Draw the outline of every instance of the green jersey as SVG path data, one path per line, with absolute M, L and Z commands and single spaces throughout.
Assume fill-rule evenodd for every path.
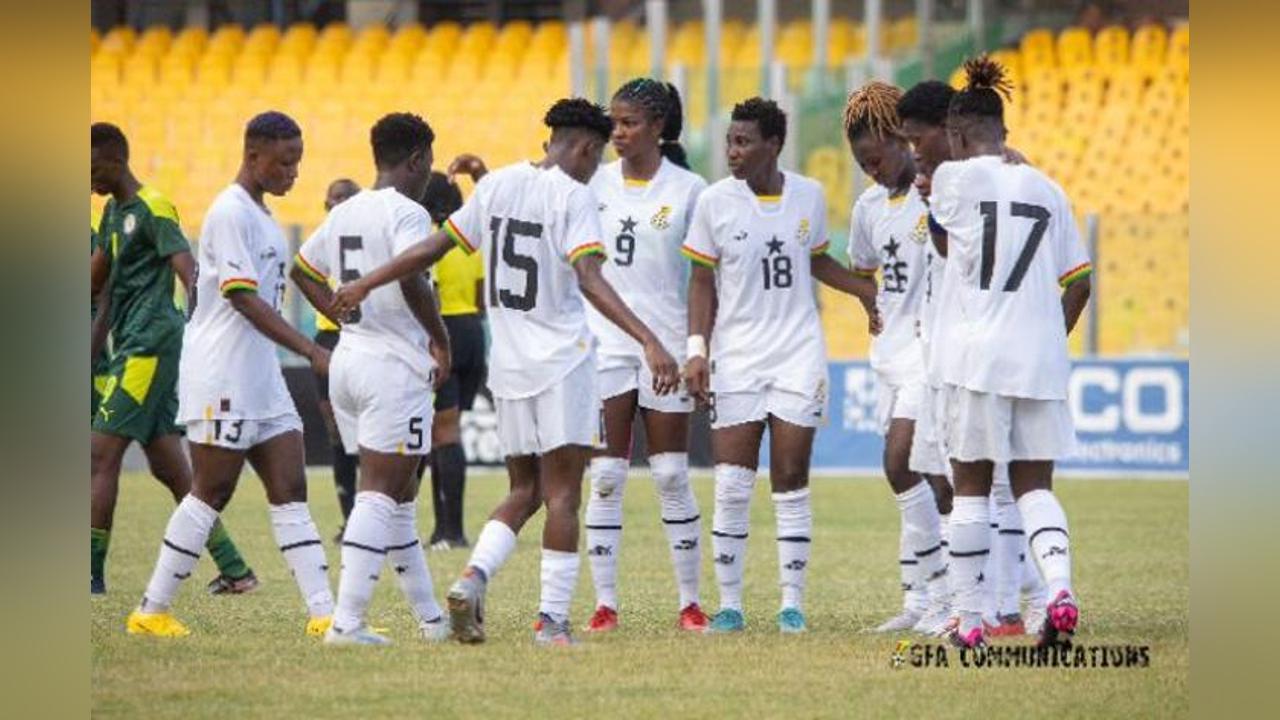
M 169 256 L 191 249 L 179 226 L 176 209 L 168 199 L 149 187 L 143 187 L 133 199 L 118 206 L 114 198 L 107 201 L 99 228 L 99 240 L 110 261 L 110 327 L 114 354 L 147 355 L 165 351 L 180 352 L 185 317 L 175 298 L 176 275 L 168 261 Z
M 107 366 L 109 361 L 108 352 L 105 345 L 93 362 L 92 368 L 95 375 L 105 372 Z M 91 244 L 91 257 L 100 247 L 98 236 L 95 230 L 91 226 L 90 230 Z M 91 308 L 90 323 L 92 328 L 92 323 L 97 314 L 96 296 L 91 296 Z

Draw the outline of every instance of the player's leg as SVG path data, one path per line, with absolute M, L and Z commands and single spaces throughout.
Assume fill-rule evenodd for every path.
M 446 407 L 443 403 L 438 403 L 432 427 L 432 449 L 430 463 L 433 503 L 439 511 L 436 515 L 436 530 L 433 534 L 433 548 L 443 549 L 465 548 L 469 546 L 462 527 L 462 505 L 465 485 L 466 459 L 461 443 L 461 413 L 456 401 Z
M 786 417 L 771 413 L 769 420 L 770 448 L 770 477 L 775 516 L 781 603 L 777 619 L 780 631 L 788 633 L 804 632 L 807 628 L 803 612 L 803 602 L 812 543 L 813 523 L 811 492 L 809 486 L 810 461 L 815 428 L 796 422 L 809 413 L 784 413 Z M 771 411 L 784 412 L 782 408 L 771 407 Z
M 662 521 L 670 549 L 679 595 L 679 628 L 699 632 L 706 629 L 710 619 L 700 607 L 701 553 L 701 520 L 700 509 L 689 480 L 688 443 L 689 413 L 676 407 L 674 412 L 645 407 L 642 411 L 649 451 L 649 463 L 659 495 Z M 668 399 L 656 397 L 650 400 L 653 405 L 663 405 Z M 681 398 L 673 397 L 672 401 L 679 402 Z
M 600 386 L 609 388 L 611 375 L 630 375 L 632 388 L 606 397 L 603 403 L 606 446 L 590 460 L 590 492 L 585 514 L 586 552 L 589 561 L 596 600 L 596 609 L 585 628 L 586 632 L 607 632 L 617 628 L 617 570 L 622 540 L 623 496 L 626 485 L 632 439 L 632 428 L 637 407 L 638 392 L 634 387 L 635 372 L 633 368 L 616 368 L 600 372 Z
M 991 636 L 1021 635 L 1026 632 L 1020 609 L 1022 578 L 1022 565 L 1026 540 L 1021 517 L 1011 491 L 1006 468 L 1003 474 L 997 466 L 992 489 L 992 520 L 996 527 L 992 545 L 989 576 L 993 579 L 995 621 L 990 631 Z
M 328 579 L 328 563 L 319 533 L 308 507 L 304 449 L 302 432 L 296 428 L 301 423 L 296 416 L 288 416 L 261 433 L 263 440 L 249 449 L 247 459 L 265 486 L 274 538 L 286 561 L 308 611 L 309 619 L 305 630 L 307 634 L 317 636 L 323 634 L 331 624 L 335 603 Z
M 451 377 L 440 395 L 456 384 L 456 398 L 445 397 L 438 406 L 437 419 L 433 424 L 432 470 L 439 478 L 439 496 L 442 501 L 443 513 L 441 519 L 448 531 L 442 538 L 450 548 L 464 548 L 469 546 L 464 527 L 464 501 L 466 481 L 467 461 L 461 442 L 461 413 L 471 409 L 481 384 L 485 367 L 484 328 L 478 316 L 449 316 L 444 319 L 451 338 Z
M 711 437 L 715 482 L 715 498 L 712 535 L 713 559 L 719 594 L 719 609 L 708 627 L 708 632 L 735 632 L 745 629 L 742 600 L 744 570 L 750 523 L 750 506 L 759 459 L 759 450 L 765 426 L 766 411 L 763 391 L 742 393 L 715 393 L 712 398 L 711 416 L 712 428 Z
M 332 405 L 329 396 L 329 376 L 315 375 L 319 412 L 324 423 L 331 450 L 331 461 L 336 493 L 344 523 L 350 515 L 356 490 L 356 479 L 358 464 L 358 455 L 346 451 L 337 428 Z M 316 333 L 315 342 L 332 352 L 336 346 L 339 339 L 339 332 L 330 330 L 323 330 Z M 340 543 L 342 533 L 341 528 L 334 539 Z
M 115 505 L 117 500 L 122 460 L 131 438 L 99 432 L 91 432 L 91 594 L 105 593 L 105 561 L 109 544 Z
M 578 553 L 579 526 L 578 515 L 581 502 L 582 479 L 592 448 L 586 445 L 566 444 L 555 448 L 540 457 L 540 471 L 542 500 L 547 512 L 542 541 L 541 588 L 536 641 L 543 644 L 565 645 L 573 643 L 569 630 L 569 613 L 574 589 L 577 583 L 580 559 Z
M 940 525 L 935 498 L 930 485 L 917 473 L 910 469 L 909 461 L 915 428 L 915 420 L 902 416 L 890 419 L 885 437 L 884 470 L 900 512 L 900 565 L 904 590 L 903 610 L 900 614 L 875 629 L 879 632 L 895 632 L 913 628 L 930 609 L 932 600 L 941 601 L 945 596 L 945 565 L 942 559 Z

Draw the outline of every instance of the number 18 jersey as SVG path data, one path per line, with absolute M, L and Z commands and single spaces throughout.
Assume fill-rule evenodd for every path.
M 498 169 L 481 178 L 467 202 L 445 222 L 444 229 L 465 253 L 481 252 L 485 261 L 485 291 L 487 314 L 493 336 L 489 354 L 488 386 L 496 398 L 519 399 L 539 395 L 592 356 L 594 339 L 588 328 L 583 299 L 572 264 L 586 255 L 604 252 L 596 201 L 589 188 L 555 167 L 546 169 L 524 162 Z
M 1092 271 L 1067 198 L 1059 186 L 1034 167 L 1008 163 L 996 155 L 940 164 L 934 174 L 931 207 L 935 219 L 949 234 L 938 328 L 929 352 L 938 358 L 942 382 L 975 391 L 1037 400 L 1066 400 L 1070 362 L 1060 288 Z

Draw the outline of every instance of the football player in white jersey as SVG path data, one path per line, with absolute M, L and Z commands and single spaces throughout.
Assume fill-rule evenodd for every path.
M 812 532 L 809 465 L 815 428 L 824 420 L 827 398 L 827 355 L 814 293 L 813 279 L 858 297 L 874 319 L 875 283 L 858 276 L 827 255 L 826 204 L 821 186 L 811 179 L 778 169 L 778 156 L 785 140 L 786 116 L 773 101 L 754 97 L 734 107 L 727 135 L 727 161 L 733 176 L 714 183 L 700 196 L 683 249 L 692 262 L 689 293 L 689 333 L 685 374 L 690 394 L 710 404 L 716 491 L 712 538 L 721 609 L 709 625 L 708 632 L 743 631 L 742 588 L 750 506 L 764 429 L 770 429 L 770 474 L 776 518 L 778 560 L 782 600 L 776 623 L 784 634 L 806 631 L 803 596 Z
M 989 637 L 1037 633 L 1044 617 L 1047 591 L 1036 567 L 1026 559 L 1027 546 L 1022 519 L 1009 487 L 1007 466 L 999 463 L 996 467 L 992 490 L 992 551 L 985 575 L 994 580 L 985 583 L 990 606 Z M 941 289 L 945 260 L 930 242 L 925 247 L 927 271 L 919 318 L 919 332 L 926 359 L 925 401 L 916 422 L 909 466 L 913 471 L 932 474 L 948 472 L 945 450 L 938 431 L 941 384 L 936 364 L 929 361 L 929 347 L 940 305 L 936 298 Z M 949 105 L 956 92 L 948 83 L 930 79 L 917 84 L 904 93 L 896 108 L 902 124 L 902 133 L 912 146 L 918 175 L 916 184 L 921 196 L 927 200 L 929 179 L 940 164 L 952 159 L 946 132 L 946 122 Z M 944 551 L 948 551 L 948 524 L 952 498 L 948 479 L 945 496 L 939 495 Z M 1023 162 L 1024 158 L 1013 148 L 1005 146 L 1006 161 Z M 1025 622 L 1019 601 L 1024 597 L 1026 602 Z
M 855 272 L 874 279 L 877 269 L 882 273 L 877 307 L 884 328 L 871 342 L 870 363 L 877 376 L 879 395 L 878 419 L 885 439 L 884 470 L 901 515 L 899 567 L 905 596 L 901 613 L 875 628 L 875 632 L 897 632 L 914 629 L 924 632 L 939 631 L 951 616 L 941 532 L 939 500 L 950 503 L 950 491 L 940 455 L 929 479 L 909 467 L 916 420 L 923 410 L 926 380 L 923 355 L 917 322 L 927 284 L 928 209 L 913 184 L 917 173 L 909 144 L 902 135 L 895 104 L 903 93 L 893 85 L 874 80 L 849 95 L 844 114 L 844 130 L 856 163 L 877 183 L 863 192 L 853 207 L 849 239 L 850 260 Z M 945 488 L 945 495 L 936 499 L 932 486 Z
M 347 453 L 359 452 L 359 487 L 342 539 L 342 568 L 333 623 L 324 640 L 330 644 L 389 644 L 388 639 L 366 627 L 365 615 L 384 561 L 389 562 L 426 640 L 446 640 L 449 630 L 437 601 L 417 530 L 417 468 L 430 449 L 433 390 L 449 374 L 449 338 L 426 275 L 414 274 L 393 287 L 379 288 L 344 318 L 342 334 L 331 360 L 330 395 L 337 427 Z M 308 300 L 321 312 L 331 312 L 330 276 L 349 282 L 391 260 L 397 253 L 431 235 L 432 223 L 428 212 L 420 203 L 431 174 L 433 131 L 419 115 L 394 112 L 381 118 L 372 128 L 371 141 L 377 174 L 374 184 L 335 207 L 299 250 L 291 275 Z
M 302 425 L 284 380 L 277 353 L 277 344 L 309 359 L 315 372 L 328 373 L 329 352 L 290 326 L 281 315 L 287 247 L 284 235 L 264 202 L 264 194 L 283 196 L 293 187 L 303 152 L 301 130 L 291 118 L 274 110 L 252 118 L 245 131 L 243 160 L 235 182 L 219 194 L 205 216 L 198 249 L 199 266 L 193 312 L 184 337 L 180 364 L 178 420 L 186 424 L 194 472 L 192 489 L 175 510 L 166 528 L 159 558 L 139 607 L 128 619 L 129 632 L 182 635 L 189 632 L 168 613 L 181 581 L 189 576 L 214 523 L 233 494 L 246 459 L 264 483 L 275 537 L 311 615 L 304 631 L 309 635 L 322 635 L 331 624 L 334 602 L 328 581 L 324 549 L 306 503 L 306 485 Z
M 1073 451 L 1076 440 L 1066 399 L 1070 364 L 1066 338 L 1089 299 L 1091 266 L 1065 193 L 1056 183 L 1030 165 L 1004 163 L 1003 99 L 1010 92 L 1003 68 L 985 56 L 966 62 L 967 86 L 950 101 L 947 132 L 954 160 L 938 167 L 931 180 L 930 222 L 943 231 L 932 234 L 939 251 L 948 257 L 943 283 L 938 333 L 929 351 L 938 354 L 945 395 L 945 436 L 956 488 L 950 540 L 952 583 L 960 621 L 949 637 L 958 645 L 969 647 L 984 644 L 982 591 L 983 565 L 990 550 L 989 503 L 994 463 L 1008 462 L 1012 490 L 1024 521 L 1030 547 L 1052 596 L 1038 642 L 1043 646 L 1069 641 L 1078 622 L 1079 611 L 1072 591 L 1068 528 L 1065 512 L 1051 490 L 1054 461 Z
M 445 223 L 445 228 L 373 272 L 338 289 L 335 311 L 341 313 L 354 306 L 374 287 L 427 269 L 455 244 L 467 252 L 481 251 L 486 261 L 487 308 L 493 336 L 488 384 L 494 395 L 511 488 L 480 533 L 462 577 L 451 588 L 447 598 L 453 632 L 462 643 L 483 642 L 485 587 L 515 547 L 516 534 L 542 504 L 547 507 L 542 546 L 541 600 L 534 638 L 539 644 L 572 645 L 568 612 L 578 573 L 578 514 L 582 475 L 591 451 L 602 446 L 603 414 L 597 390 L 594 345 L 582 301 L 583 297 L 641 345 L 657 396 L 673 392 L 679 384 L 678 366 L 657 335 L 632 313 L 603 276 L 604 249 L 595 197 L 585 184 L 596 171 L 613 124 L 602 108 L 580 98 L 555 102 L 543 120 L 552 130 L 542 162 L 521 162 L 489 173 L 478 183 L 469 201 Z
M 688 168 L 679 139 L 683 114 L 677 90 L 669 84 L 641 77 L 619 87 L 609 107 L 614 126 L 611 140 L 620 160 L 600 167 L 589 184 L 599 203 L 601 220 L 609 255 L 603 267 L 605 277 L 626 303 L 659 337 L 669 353 L 682 360 L 687 329 L 687 263 L 680 251 L 697 197 L 707 183 Z M 699 605 L 701 520 L 698 505 L 688 481 L 688 418 L 694 402 L 685 392 L 656 396 L 640 344 L 588 306 L 588 324 L 597 340 L 598 384 L 604 407 L 606 447 L 590 463 L 591 488 L 585 518 L 587 553 L 596 594 L 596 610 L 586 628 L 588 632 L 611 632 L 618 624 L 617 572 L 622 534 L 622 504 L 632 446 L 632 430 L 637 413 L 644 422 L 649 464 L 661 502 L 661 517 L 668 540 L 679 591 L 678 626 L 689 631 L 704 631 L 709 620 Z

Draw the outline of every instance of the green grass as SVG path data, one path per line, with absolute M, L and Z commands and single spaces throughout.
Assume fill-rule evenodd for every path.
M 255 477 L 246 476 L 224 518 L 263 583 L 257 594 L 213 599 L 201 590 L 215 570 L 206 555 L 177 600 L 176 613 L 194 632 L 181 640 L 130 637 L 123 633 L 123 621 L 145 586 L 172 503 L 156 483 L 137 473 L 123 479 L 107 573 L 110 595 L 91 599 L 92 697 L 94 716 L 199 718 L 544 717 L 827 717 L 908 715 L 937 718 L 973 715 L 1083 717 L 1185 716 L 1189 713 L 1188 485 L 1181 482 L 1062 481 L 1058 488 L 1071 520 L 1076 585 L 1083 611 L 1079 644 L 1149 644 L 1150 667 L 1118 669 L 963 669 L 954 654 L 949 668 L 890 668 L 896 638 L 859 634 L 897 609 L 900 600 L 896 567 L 898 517 L 884 481 L 819 479 L 814 482 L 815 529 L 807 605 L 811 632 L 801 637 L 780 637 L 773 622 L 778 600 L 772 509 L 763 481 L 755 497 L 745 599 L 749 630 L 739 637 L 693 637 L 675 630 L 675 589 L 654 493 L 645 478 L 632 476 L 619 578 L 623 628 L 610 637 L 590 637 L 571 651 L 535 648 L 529 630 L 537 605 L 540 516 L 525 529 L 517 551 L 489 588 L 488 644 L 428 646 L 415 639 L 415 626 L 393 580 L 385 574 L 370 612 L 374 623 L 390 628 L 392 648 L 329 648 L 302 635 L 305 611 L 270 534 L 264 495 Z M 473 537 L 506 485 L 499 475 L 473 473 L 468 493 L 468 531 Z M 311 473 L 312 508 L 326 541 L 337 529 L 338 513 L 327 471 Z M 465 562 L 466 552 L 429 554 L 438 598 Z M 575 625 L 586 621 L 593 601 L 585 559 L 573 609 Z M 703 606 L 714 610 L 716 594 L 705 535 Z M 707 526 L 711 513 L 711 481 L 694 481 Z M 430 532 L 429 506 L 420 524 L 424 535 Z M 328 547 L 336 585 L 337 552 Z

